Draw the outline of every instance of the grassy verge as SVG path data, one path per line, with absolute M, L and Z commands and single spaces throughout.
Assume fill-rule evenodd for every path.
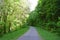
M 27 28 L 23 28 L 17 31 L 12 32 L 4 35 L 4 36 L 0 38 L 0 40 L 17 40 L 17 38 L 18 38 L 28 30 L 30 28 L 25 27 Z
M 60 38 L 55 34 L 42 29 L 38 27 L 37 26 L 37 30 L 40 36 L 43 36 L 41 37 L 45 40 L 60 40 Z

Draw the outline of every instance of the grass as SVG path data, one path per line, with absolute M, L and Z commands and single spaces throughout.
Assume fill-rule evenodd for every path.
M 37 30 L 40 36 L 45 40 L 60 40 L 60 38 L 55 34 L 45 30 L 39 27 L 37 27 Z
M 28 30 L 30 28 L 25 27 L 27 28 L 23 28 L 17 31 L 12 32 L 4 35 L 4 36 L 0 38 L 0 40 L 16 40 Z

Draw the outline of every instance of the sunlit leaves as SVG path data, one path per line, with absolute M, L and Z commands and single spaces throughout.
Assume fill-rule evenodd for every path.
M 4 22 L 5 24 L 3 24 L 4 25 L 4 29 L 3 29 L 6 32 L 6 30 L 7 30 L 7 32 L 11 30 L 12 31 L 12 30 L 16 30 L 16 28 L 20 28 L 20 26 L 22 26 L 23 24 L 26 23 L 26 21 L 29 15 L 28 14 L 29 14 L 29 8 L 27 4 L 28 3 L 27 0 L 25 0 L 23 1 L 23 0 L 0 0 L 0 13 L 1 15 L 0 15 L 0 21 Z M 27 2 L 27 3 L 26 2 Z M 27 15 L 27 16 L 26 16 Z M 1 23 L 1 22 L 0 22 Z M 7 28 L 7 29 L 6 29 Z

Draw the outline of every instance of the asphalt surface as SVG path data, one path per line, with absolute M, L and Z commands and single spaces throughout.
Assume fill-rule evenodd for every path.
M 38 34 L 38 33 L 34 27 L 30 27 L 30 29 L 23 35 L 16 40 L 41 40 L 41 39 Z

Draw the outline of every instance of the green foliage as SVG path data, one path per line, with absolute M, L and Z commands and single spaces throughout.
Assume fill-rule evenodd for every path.
M 59 0 L 39 0 L 38 4 L 35 10 L 32 12 L 31 13 L 28 20 L 29 20 L 28 23 L 28 24 L 40 27 L 51 32 L 54 32 L 60 34 L 60 11 L 59 13 L 60 9 L 59 10 L 60 6 L 59 4 L 60 2 Z
M 5 23 L 1 21 L 0 20 L 0 25 L 3 25 Z
M 29 28 L 27 27 L 20 29 L 16 31 L 5 34 L 4 36 L 0 38 L 0 40 L 17 40 L 18 38 L 19 37 L 26 32 Z
M 4 35 L 3 34 L 3 30 L 4 22 L 0 21 L 0 36 Z
M 58 21 L 57 24 L 58 27 L 60 27 L 60 21 Z
M 39 34 L 42 38 L 42 40 L 59 40 L 60 38 L 60 37 L 59 37 L 54 33 L 52 33 L 43 29 L 39 27 L 36 27 L 37 30 Z
M 1 31 L 0 35 L 2 32 L 3 34 L 6 33 L 20 29 L 24 24 L 25 22 L 26 24 L 26 21 L 29 15 L 28 12 L 29 14 L 29 8 L 26 2 L 28 0 L 21 1 L 23 0 L 0 0 L 1 1 L 0 4 L 0 22 L 1 20 L 0 25 L 0 33 Z M 4 22 L 4 23 L 3 24 L 3 22 Z

